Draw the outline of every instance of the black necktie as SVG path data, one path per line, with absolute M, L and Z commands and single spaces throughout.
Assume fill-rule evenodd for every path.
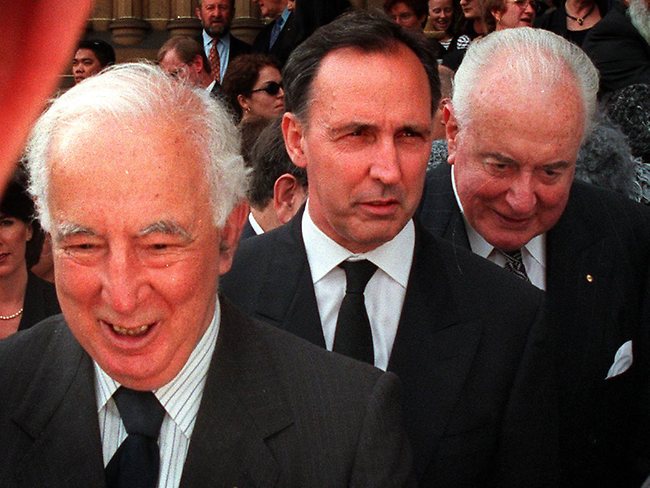
M 500 251 L 506 259 L 506 264 L 505 262 L 504 268 L 514 274 L 514 275 L 527 282 L 530 282 L 523 262 L 521 250 L 518 250 L 510 252 Z
M 365 287 L 377 268 L 374 264 L 366 260 L 359 261 L 345 261 L 338 265 L 346 272 L 346 292 L 338 316 L 333 350 L 337 352 L 374 365 L 374 353 L 371 329 L 365 305 L 364 296 Z
M 121 386 L 113 396 L 128 434 L 106 467 L 106 479 L 108 488 L 155 488 L 158 482 L 160 459 L 157 441 L 165 411 L 153 393 L 148 391 L 136 391 Z

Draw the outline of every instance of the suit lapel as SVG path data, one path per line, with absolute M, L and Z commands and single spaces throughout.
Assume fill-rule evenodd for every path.
M 24 487 L 42 487 L 53 486 L 80 487 L 85 486 L 104 487 L 104 477 L 102 452 L 94 391 L 94 374 L 91 360 L 72 336 L 63 322 L 54 326 L 59 327 L 45 356 L 39 359 L 43 365 L 30 384 L 23 402 L 17 410 L 13 420 L 34 441 L 16 468 Z
M 469 243 L 463 219 L 454 194 L 451 182 L 451 166 L 446 164 L 437 166 L 427 173 L 425 192 L 417 214 L 419 220 L 427 231 L 436 236 L 441 237 L 460 247 L 469 249 Z
M 615 264 L 611 249 L 617 249 L 616 244 L 597 231 L 603 227 L 602 222 L 592 222 L 591 212 L 582 205 L 583 201 L 572 194 L 580 189 L 575 184 L 566 209 L 556 226 L 547 233 L 547 302 L 552 321 L 559 325 L 564 344 L 559 350 L 559 360 L 565 370 L 575 371 L 579 375 L 590 377 L 604 376 L 609 365 L 596 363 L 593 358 L 608 358 L 600 351 L 607 332 L 602 326 L 611 322 L 599 315 L 608 313 L 607 307 L 603 308 L 604 302 L 625 303 L 625 297 L 614 297 L 626 289 L 613 281 Z M 584 371 L 585 368 L 596 368 L 597 371 Z M 606 219 L 605 215 L 599 215 L 598 219 Z M 568 369 L 567 364 L 574 365 Z M 615 358 L 612 352 L 611 361 Z
M 182 479 L 181 486 L 222 486 L 226 483 L 238 486 L 273 486 L 278 482 L 280 471 L 264 440 L 292 424 L 292 415 L 280 392 L 280 384 L 270 360 L 270 353 L 263 342 L 257 338 L 248 321 L 222 299 L 222 316 L 218 340 L 193 433 Z
M 259 309 L 255 312 L 266 321 L 270 321 L 280 327 L 321 347 L 325 348 L 325 343 L 309 266 L 302 236 L 301 222 L 304 209 L 304 205 L 290 223 L 277 230 L 276 239 L 274 243 L 275 249 L 271 257 L 271 262 L 263 279 L 259 302 Z
M 472 311 L 459 311 L 455 294 L 456 280 L 448 275 L 440 259 L 440 251 L 432 238 L 418 229 L 414 258 L 403 308 L 388 370 L 398 373 L 403 385 L 403 399 L 405 424 L 415 453 L 414 465 L 423 469 L 433 456 L 469 371 L 480 340 L 481 330 L 479 320 L 470 316 Z

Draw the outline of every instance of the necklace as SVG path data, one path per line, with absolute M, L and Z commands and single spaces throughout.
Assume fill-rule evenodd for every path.
M 23 313 L 24 308 L 21 308 L 21 309 L 14 313 L 9 315 L 0 315 L 0 320 L 10 320 L 16 317 L 17 317 Z
M 583 25 L 585 20 L 594 10 L 596 6 L 595 2 L 591 7 L 589 11 L 582 17 L 577 17 L 570 15 L 566 9 L 566 5 L 565 8 L 565 16 L 575 21 L 581 26 Z

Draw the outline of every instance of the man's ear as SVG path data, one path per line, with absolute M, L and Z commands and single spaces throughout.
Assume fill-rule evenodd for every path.
M 502 17 L 503 13 L 497 9 L 492 9 L 491 8 L 490 13 L 495 20 L 497 24 L 499 23 Z
M 219 273 L 221 276 L 230 270 L 234 256 L 239 240 L 240 236 L 249 213 L 249 208 L 248 203 L 244 201 L 236 206 L 229 215 L 224 226 L 220 232 L 220 250 Z
M 294 114 L 290 112 L 286 112 L 283 116 L 282 121 L 282 130 L 284 138 L 286 150 L 292 161 L 297 167 L 305 168 L 307 164 L 303 146 L 304 136 L 304 129 L 302 125 Z
M 457 141 L 459 130 L 457 121 L 455 117 L 452 104 L 449 102 L 442 107 L 442 116 L 445 126 L 448 149 L 448 163 L 454 165 L 458 141 Z
M 192 64 L 192 69 L 193 69 L 198 73 L 200 73 L 204 68 L 204 64 L 203 59 L 200 55 L 196 55 L 192 61 L 191 66 Z
M 274 187 L 273 204 L 276 216 L 280 224 L 285 224 L 294 216 L 306 198 L 305 190 L 295 177 L 289 173 L 285 173 L 276 180 Z
M 195 17 L 199 19 L 201 19 L 201 11 L 200 7 L 195 7 Z

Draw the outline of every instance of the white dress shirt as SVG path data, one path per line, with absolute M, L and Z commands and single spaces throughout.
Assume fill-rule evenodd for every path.
M 248 219 L 250 224 L 254 231 L 256 235 L 260 235 L 264 233 L 264 231 L 253 215 L 252 212 L 249 212 Z
M 413 222 L 409 221 L 399 234 L 390 241 L 367 253 L 355 254 L 341 246 L 324 234 L 314 223 L 309 214 L 309 204 L 307 204 L 302 221 L 302 232 L 327 349 L 331 351 L 333 346 L 339 309 L 345 294 L 346 281 L 345 272 L 337 266 L 346 259 L 354 260 L 367 259 L 376 265 L 378 269 L 368 283 L 364 293 L 366 307 L 372 331 L 375 362 L 375 366 L 383 370 L 387 369 L 401 314 L 414 252 L 415 232 Z
M 220 67 L 220 75 L 219 80 L 223 80 L 229 63 L 230 43 L 230 32 L 219 38 L 217 42 L 217 51 L 219 55 Z M 202 33 L 203 39 L 204 51 L 208 60 L 210 59 L 209 55 L 212 47 L 212 43 L 216 40 L 208 34 L 203 29 Z
M 191 354 L 183 368 L 174 379 L 154 392 L 166 412 L 162 424 L 158 442 L 160 447 L 160 472 L 158 488 L 178 488 L 181 477 L 204 388 L 208 371 L 215 347 L 220 325 L 220 306 L 217 298 L 214 316 L 208 328 Z M 95 387 L 100 431 L 102 442 L 104 466 L 107 465 L 127 435 L 118 410 L 112 395 L 121 385 L 114 380 L 94 361 L 95 377 Z
M 546 290 L 546 234 L 540 234 L 532 239 L 521 248 L 522 257 L 522 261 L 531 284 L 542 290 Z M 468 238 L 472 252 L 487 259 L 501 267 L 505 267 L 506 259 L 502 253 L 483 238 L 469 223 L 465 217 L 462 204 L 458 195 L 455 182 L 454 170 L 455 166 L 452 166 L 451 174 L 453 191 L 458 205 L 462 213 Z

